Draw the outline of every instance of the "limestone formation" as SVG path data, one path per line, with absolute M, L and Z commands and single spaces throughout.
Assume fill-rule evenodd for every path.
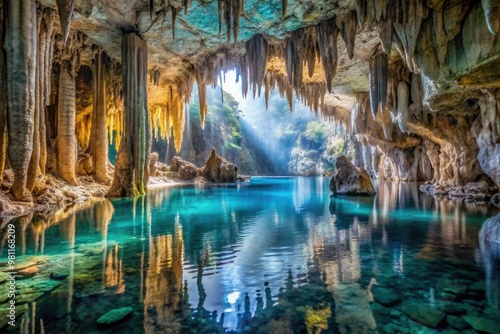
M 363 168 L 357 168 L 344 156 L 340 156 L 335 163 L 335 171 L 330 183 L 330 190 L 336 195 L 375 195 L 376 193 L 368 174 Z
M 145 193 L 149 176 L 149 155 L 151 136 L 149 125 L 149 119 L 146 87 L 147 65 L 148 56 L 146 42 L 140 37 L 134 33 L 123 34 L 122 42 L 123 56 L 123 70 L 125 122 L 124 137 L 121 142 L 115 167 L 115 173 L 113 183 L 107 195 L 111 197 L 133 196 Z
M 217 155 L 215 149 L 212 149 L 211 153 L 205 165 L 201 170 L 201 176 L 206 177 L 209 181 L 214 182 L 235 182 L 237 175 L 237 169 L 234 165 L 223 158 Z

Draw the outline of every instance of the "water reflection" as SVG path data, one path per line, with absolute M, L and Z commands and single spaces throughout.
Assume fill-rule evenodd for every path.
M 482 223 L 492 212 L 490 207 L 436 199 L 419 193 L 417 184 L 381 183 L 376 198 L 329 197 L 328 178 L 290 178 L 256 179 L 250 184 L 157 189 L 140 198 L 98 202 L 81 211 L 64 212 L 49 218 L 22 217 L 13 222 L 16 226 L 18 260 L 22 267 L 39 269 L 34 277 L 19 280 L 18 288 L 25 291 L 18 310 L 23 332 L 86 332 L 99 330 L 106 332 L 144 331 L 148 333 L 222 332 L 226 329 L 245 331 L 260 327 L 268 331 L 278 328 L 292 332 L 369 332 L 376 329 L 382 332 L 405 326 L 427 328 L 405 314 L 403 304 L 409 300 L 437 309 L 450 302 L 463 304 L 470 314 L 490 319 L 497 314 L 489 308 L 499 308 L 500 276 L 498 257 L 478 245 L 477 236 Z M 108 310 L 131 305 L 134 311 L 127 319 L 110 328 L 100 328 L 95 321 Z M 378 287 L 405 297 L 391 307 L 393 315 L 380 302 L 377 295 Z M 2 230 L 0 255 L 6 257 L 6 231 Z M 449 325 L 444 321 L 438 325 L 443 329 Z

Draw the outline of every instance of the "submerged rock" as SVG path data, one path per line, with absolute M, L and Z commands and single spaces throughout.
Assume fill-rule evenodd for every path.
M 213 147 L 211 153 L 205 165 L 201 170 L 201 175 L 205 177 L 212 182 L 235 182 L 237 177 L 237 167 L 232 163 L 217 155 L 215 150 Z
M 480 234 L 480 240 L 487 243 L 492 244 L 497 244 L 500 248 L 500 214 L 497 215 L 486 220 L 481 229 Z
M 442 323 L 446 316 L 444 312 L 440 311 L 425 304 L 409 301 L 407 301 L 402 304 L 401 310 L 408 316 L 417 322 L 429 327 L 436 328 Z
M 397 304 L 401 302 L 401 299 L 398 293 L 394 290 L 386 288 L 380 287 L 375 287 L 377 286 L 373 287 L 373 293 L 374 299 L 376 302 L 385 306 L 392 306 Z
M 498 323 L 493 320 L 476 316 L 470 315 L 464 315 L 463 318 L 474 330 L 484 333 L 499 333 L 500 331 L 500 327 L 499 329 Z
M 340 156 L 335 163 L 335 171 L 330 183 L 330 190 L 337 195 L 375 195 L 376 193 L 368 173 L 362 168 L 357 168 L 344 156 Z
M 100 317 L 97 321 L 98 324 L 104 326 L 110 326 L 115 324 L 123 320 L 131 314 L 133 310 L 132 307 L 124 307 L 116 309 L 111 310 L 106 313 Z

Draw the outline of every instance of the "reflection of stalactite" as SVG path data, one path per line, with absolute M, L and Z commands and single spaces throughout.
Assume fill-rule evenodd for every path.
M 173 235 L 164 235 L 153 238 L 149 240 L 149 256 L 145 284 L 144 307 L 145 333 L 156 333 L 160 327 L 164 331 L 175 333 L 180 333 L 180 325 L 174 321 L 174 315 L 182 307 L 181 302 L 181 298 L 183 291 L 182 278 L 183 246 L 183 239 L 182 228 L 177 224 Z M 150 316 L 154 313 L 154 317 Z
M 122 260 L 120 254 L 120 246 L 116 245 L 107 251 L 107 256 L 105 268 L 105 278 L 104 282 L 106 287 L 110 288 L 111 287 L 116 288 L 115 293 L 120 294 L 125 293 L 125 285 L 123 277 L 123 265 Z

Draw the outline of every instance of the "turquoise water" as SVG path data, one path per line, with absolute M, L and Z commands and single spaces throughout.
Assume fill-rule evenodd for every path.
M 207 185 L 152 189 L 146 197 L 99 202 L 77 212 L 65 212 L 49 218 L 26 217 L 15 221 L 17 268 L 38 268 L 34 277 L 17 277 L 18 294 L 16 327 L 4 327 L 5 331 L 62 333 L 104 332 L 109 333 L 221 333 L 225 330 L 252 333 L 389 333 L 478 332 L 473 329 L 495 332 L 500 328 L 500 261 L 479 246 L 477 235 L 485 219 L 496 213 L 490 207 L 435 199 L 419 192 L 417 184 L 381 183 L 376 198 L 330 197 L 327 178 L 253 178 L 249 184 L 211 186 Z M 99 326 L 96 321 L 108 310 L 130 306 L 133 312 L 112 327 Z M 6 274 L 2 272 L 0 278 L 0 327 L 6 324 L 7 289 Z M 5 227 L 2 231 L 1 270 L 6 272 L 7 240 Z

